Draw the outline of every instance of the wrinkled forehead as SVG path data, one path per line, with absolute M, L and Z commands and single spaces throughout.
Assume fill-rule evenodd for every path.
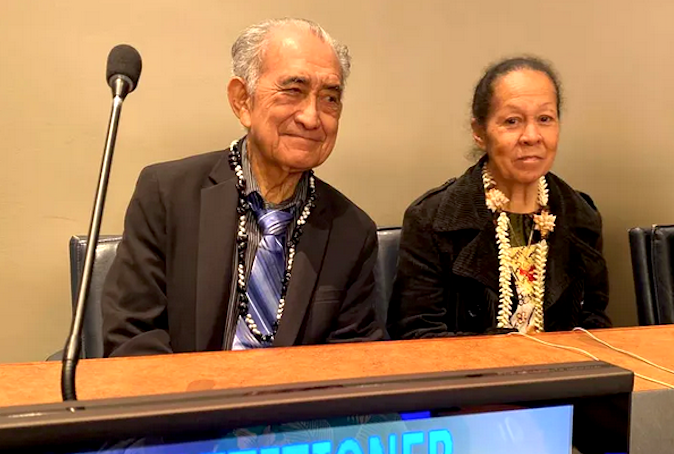
M 294 76 L 311 77 L 318 77 L 328 83 L 336 83 L 341 84 L 342 80 L 341 68 L 338 57 L 330 44 L 309 30 L 291 26 L 284 26 L 269 32 L 261 54 L 261 76 L 271 72 L 278 75 L 282 74 L 286 77 Z

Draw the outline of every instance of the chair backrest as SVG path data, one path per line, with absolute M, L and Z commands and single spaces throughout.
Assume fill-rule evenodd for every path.
M 95 262 L 83 325 L 83 345 L 82 354 L 84 358 L 99 358 L 103 356 L 101 300 L 102 288 L 106 277 L 115 256 L 121 236 L 108 235 L 99 237 L 99 241 L 96 251 Z M 385 324 L 389 301 L 396 272 L 401 228 L 382 228 L 377 231 L 379 246 L 377 263 L 375 269 L 375 279 L 380 305 L 377 309 L 382 323 Z M 70 241 L 71 292 L 73 308 L 76 304 L 88 240 L 86 236 L 73 236 Z
M 639 321 L 639 325 L 669 324 L 674 322 L 674 257 L 672 253 L 674 249 L 674 226 L 655 226 L 648 228 L 634 228 L 629 230 L 629 238 Z
M 82 343 L 82 358 L 99 358 L 103 356 L 101 300 L 102 288 L 110 267 L 116 254 L 117 247 L 122 237 L 108 235 L 99 237 L 99 241 L 96 250 L 95 261 L 83 324 Z M 74 309 L 77 299 L 85 257 L 86 248 L 88 240 L 86 236 L 73 236 L 70 241 L 70 267 L 72 304 Z
M 375 279 L 380 302 L 380 306 L 378 312 L 382 318 L 382 321 L 385 326 L 389 302 L 393 288 L 393 282 L 395 278 L 397 267 L 399 249 L 401 229 L 400 227 L 392 227 L 390 228 L 380 228 L 377 233 L 379 246 L 377 263 L 375 269 Z

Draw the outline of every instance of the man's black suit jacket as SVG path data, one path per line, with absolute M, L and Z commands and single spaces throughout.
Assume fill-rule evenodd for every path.
M 123 238 L 105 283 L 102 296 L 104 356 L 146 355 L 164 353 L 221 350 L 231 344 L 237 314 L 233 304 L 235 246 L 237 193 L 234 174 L 229 167 L 227 150 L 149 166 L 142 171 L 126 214 Z M 316 204 L 305 226 L 297 248 L 283 316 L 273 346 L 284 346 L 381 339 L 384 333 L 375 313 L 376 297 L 373 271 L 377 255 L 376 226 L 370 218 L 343 195 L 321 180 L 316 179 Z

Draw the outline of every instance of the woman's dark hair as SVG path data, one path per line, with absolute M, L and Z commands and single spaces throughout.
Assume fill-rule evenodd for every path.
M 528 69 L 545 73 L 551 80 L 555 88 L 557 100 L 557 109 L 558 115 L 561 115 L 561 102 L 562 98 L 561 87 L 558 77 L 550 64 L 536 57 L 524 56 L 506 59 L 490 65 L 487 69 L 475 88 L 472 103 L 472 116 L 478 124 L 484 126 L 489 113 L 494 92 L 494 84 L 501 77 L 511 72 L 523 69 Z

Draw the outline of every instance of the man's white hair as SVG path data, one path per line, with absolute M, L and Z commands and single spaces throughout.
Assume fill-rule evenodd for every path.
M 255 91 L 260 74 L 264 52 L 268 36 L 271 31 L 284 26 L 294 26 L 309 31 L 332 47 L 339 61 L 341 72 L 341 85 L 344 86 L 350 73 L 351 58 L 347 47 L 334 39 L 318 24 L 309 20 L 296 18 L 281 18 L 268 20 L 249 26 L 242 32 L 233 45 L 231 51 L 234 76 L 240 77 L 245 81 L 248 92 L 252 95 Z

